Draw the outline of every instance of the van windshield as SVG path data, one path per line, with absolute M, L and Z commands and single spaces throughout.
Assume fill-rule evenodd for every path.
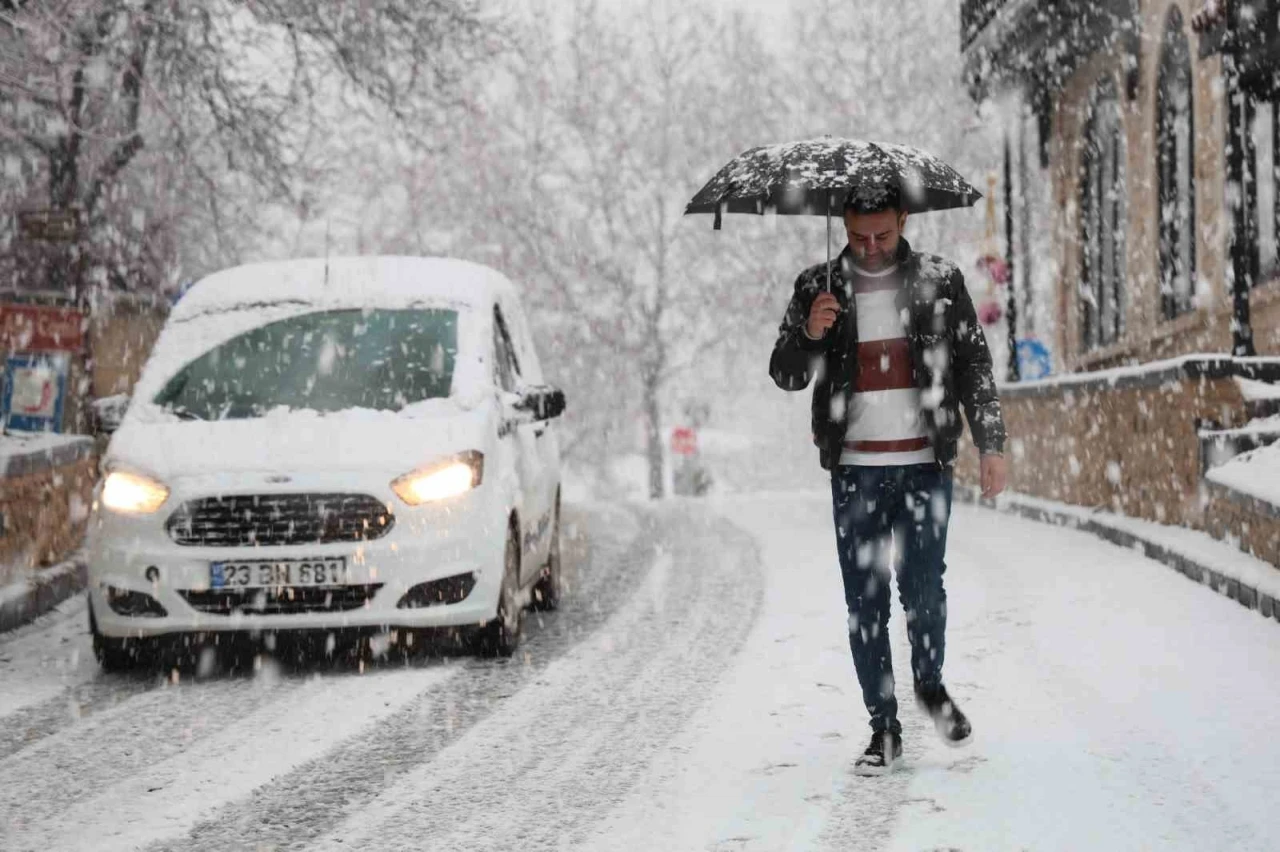
M 449 396 L 457 351 L 457 311 L 444 309 L 386 310 L 349 309 L 312 313 L 272 322 L 235 337 L 198 357 L 173 376 L 153 401 L 182 418 L 206 420 L 254 418 L 279 407 L 330 412 L 359 408 L 397 411 L 412 403 Z

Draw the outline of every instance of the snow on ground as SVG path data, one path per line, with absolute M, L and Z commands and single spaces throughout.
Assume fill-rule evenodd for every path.
M 956 846 L 973 849 L 1272 849 L 1280 822 L 1270 794 L 1280 787 L 1280 743 L 1274 735 L 1274 708 L 1280 699 L 1280 684 L 1265 675 L 1280 665 L 1280 629 L 1152 560 L 1078 532 L 960 506 L 948 560 L 951 623 L 948 636 L 949 679 L 975 721 L 978 741 L 965 753 L 962 771 L 931 759 L 920 759 L 896 826 L 893 850 Z
M 98 665 L 80 640 L 87 620 L 87 608 L 84 596 L 80 595 L 60 605 L 55 612 L 4 636 L 0 648 L 0 669 L 3 687 L 0 691 L 0 719 L 27 707 L 41 703 L 92 681 L 99 676 Z
M 1013 492 L 1006 492 L 996 499 L 999 507 L 1017 505 L 1074 518 L 1124 532 L 1159 545 L 1275 598 L 1280 598 L 1280 569 L 1257 557 L 1243 551 L 1233 544 L 1201 531 L 1185 527 L 1168 525 L 1097 509 L 1070 504 Z
M 888 778 L 855 778 L 850 770 L 869 733 L 849 657 L 828 494 L 810 489 L 575 511 L 576 543 L 567 553 L 573 592 L 559 614 L 531 617 L 526 650 L 510 664 L 454 660 L 358 674 L 217 676 L 193 682 L 103 676 L 87 666 L 82 604 L 75 603 L 0 641 L 0 848 L 229 849 L 732 849 L 736 850 L 1274 849 L 1280 817 L 1271 800 L 1280 783 L 1280 745 L 1273 712 L 1280 699 L 1280 628 L 1151 560 L 1082 532 L 957 505 L 950 540 L 947 681 L 975 723 L 975 743 L 961 751 L 946 749 L 908 699 L 902 702 L 906 766 Z M 909 681 L 902 615 L 895 602 L 892 627 L 899 684 Z
M 857 779 L 848 770 L 868 734 L 849 659 L 828 497 L 820 493 L 727 498 L 717 508 L 762 540 L 768 586 L 761 620 L 712 701 L 652 768 L 645 782 L 616 811 L 589 848 L 640 848 L 646 836 L 658 840 L 649 848 L 714 849 L 1139 849 L 1271 848 L 1280 820 L 1268 799 L 1280 783 L 1280 747 L 1272 733 L 1280 684 L 1262 674 L 1280 665 L 1280 629 L 1160 565 L 1088 535 L 965 506 L 956 507 L 948 563 L 949 613 L 947 680 L 975 722 L 976 743 L 960 752 L 944 747 L 908 701 L 902 703 L 907 769 L 888 779 Z M 910 682 L 901 612 L 894 603 L 895 658 L 900 684 Z
M 59 819 L 34 826 L 24 840 L 36 848 L 91 852 L 124 852 L 154 841 L 180 836 L 195 826 L 207 812 L 251 792 L 272 779 L 323 755 L 333 743 L 355 736 L 401 710 L 422 691 L 438 687 L 458 671 L 457 666 L 431 669 L 311 678 L 285 691 L 289 694 L 256 709 L 227 708 L 231 713 L 203 715 L 201 722 L 215 729 L 194 745 L 166 759 L 148 763 L 128 778 L 103 787 L 60 813 Z M 46 751 L 37 745 L 19 762 L 38 767 Z M 91 726 L 112 724 L 111 714 L 105 714 Z M 171 703 L 183 700 L 175 693 L 162 693 Z M 55 742 L 48 749 L 58 752 Z

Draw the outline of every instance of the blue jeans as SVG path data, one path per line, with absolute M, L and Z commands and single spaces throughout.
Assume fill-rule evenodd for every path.
M 952 473 L 933 464 L 896 466 L 838 466 L 831 475 L 837 544 L 847 604 L 850 648 L 873 730 L 900 733 L 888 628 L 890 604 L 890 577 L 896 545 L 898 587 L 912 652 L 912 673 L 917 688 L 940 685 L 945 651 L 946 596 L 943 584 L 945 547 L 952 495 Z

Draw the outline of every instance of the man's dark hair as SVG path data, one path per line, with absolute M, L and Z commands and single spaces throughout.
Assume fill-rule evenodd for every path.
M 843 209 L 844 213 L 865 214 L 879 213 L 891 210 L 902 211 L 900 188 L 895 184 L 881 184 L 861 185 L 850 191 L 845 200 Z

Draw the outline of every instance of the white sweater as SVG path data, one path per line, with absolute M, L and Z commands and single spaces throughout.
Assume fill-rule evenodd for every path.
M 853 281 L 854 296 L 856 300 L 858 372 L 840 465 L 877 466 L 933 463 L 935 456 L 921 417 L 920 392 L 913 380 L 907 321 L 897 307 L 896 296 L 903 283 L 896 267 L 878 272 L 869 272 L 855 267 Z

